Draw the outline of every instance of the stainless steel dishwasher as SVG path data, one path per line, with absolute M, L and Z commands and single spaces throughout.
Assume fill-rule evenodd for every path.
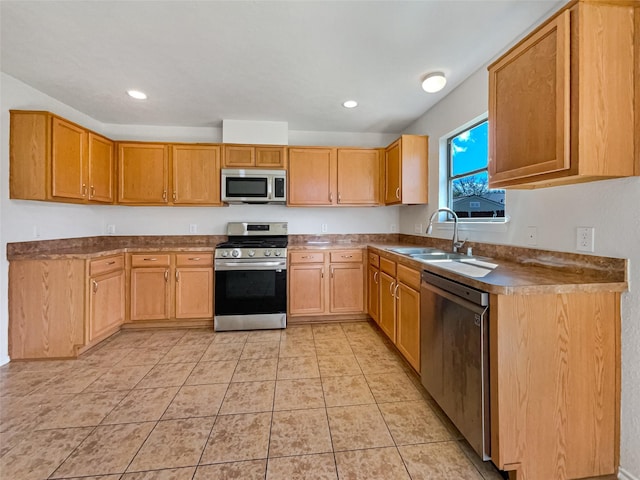
M 426 389 L 483 460 L 490 460 L 489 351 L 489 319 L 488 294 L 440 276 L 424 271 L 421 284 L 421 380 Z

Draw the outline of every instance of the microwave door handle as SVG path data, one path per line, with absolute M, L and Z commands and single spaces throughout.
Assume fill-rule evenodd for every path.
M 267 183 L 267 197 L 270 201 L 273 197 L 273 185 L 275 181 L 273 177 L 270 176 L 266 178 L 268 179 Z

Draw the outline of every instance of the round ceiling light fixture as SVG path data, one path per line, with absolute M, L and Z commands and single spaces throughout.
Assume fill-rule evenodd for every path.
M 354 100 L 348 100 L 342 103 L 343 107 L 350 109 L 358 106 L 358 102 Z
M 147 99 L 147 95 L 143 92 L 136 90 L 128 90 L 127 93 L 130 97 L 135 98 L 133 99 L 143 100 Z
M 444 72 L 434 72 L 427 75 L 422 82 L 422 88 L 428 93 L 435 93 L 443 89 L 447 81 Z

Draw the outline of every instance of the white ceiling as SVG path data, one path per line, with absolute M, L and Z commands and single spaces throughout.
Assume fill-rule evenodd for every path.
M 2 71 L 104 123 L 220 127 L 222 119 L 287 121 L 291 130 L 399 133 L 465 79 L 508 46 L 526 30 L 565 1 L 552 0 L 298 1 L 108 1 L 0 1 L 1 32 L 0 65 Z M 420 87 L 421 78 L 429 71 L 443 70 L 449 79 L 446 88 L 438 94 L 426 94 Z M 145 102 L 131 100 L 124 92 L 132 88 L 143 90 L 150 96 Z M 340 106 L 345 99 L 356 99 L 361 106 L 350 111 Z

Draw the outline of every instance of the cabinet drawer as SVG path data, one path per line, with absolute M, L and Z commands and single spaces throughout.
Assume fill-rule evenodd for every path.
M 212 261 L 213 255 L 209 253 L 191 252 L 193 253 L 176 254 L 176 266 L 180 267 L 191 266 L 212 266 Z
M 156 254 L 151 253 L 147 254 L 131 254 L 131 267 L 156 267 L 163 266 L 168 267 L 170 264 L 170 254 Z
M 397 265 L 397 277 L 398 281 L 403 283 L 408 286 L 416 290 L 420 290 L 420 286 L 421 276 L 420 272 L 402 265 Z
M 379 261 L 380 257 L 377 254 L 369 252 L 368 256 L 369 260 L 369 264 L 370 264 L 376 267 L 379 267 Z
M 296 252 L 290 252 L 290 263 L 324 263 L 324 252 L 317 252 L 301 251 Z
M 115 271 L 124 269 L 124 259 L 123 255 L 118 255 L 116 256 L 112 256 L 96 259 L 90 261 L 90 276 L 94 276 Z
M 396 273 L 396 264 L 395 262 L 382 257 L 380 259 L 380 269 L 391 276 L 395 277 Z
M 362 262 L 363 258 L 363 254 L 362 250 L 343 250 L 337 251 L 330 252 L 330 263 L 353 262 Z

